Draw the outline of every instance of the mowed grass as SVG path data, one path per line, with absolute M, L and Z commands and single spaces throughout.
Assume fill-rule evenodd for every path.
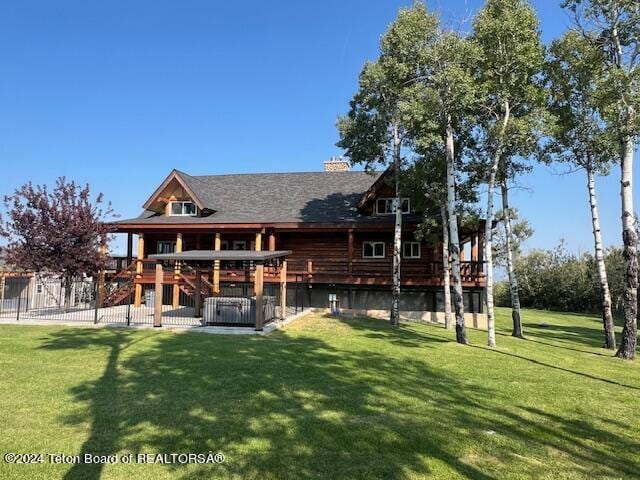
M 0 326 L 0 452 L 41 452 L 77 454 L 197 453 L 210 451 L 225 453 L 225 463 L 218 465 L 67 464 L 9 465 L 0 461 L 0 478 L 49 479 L 275 478 L 280 479 L 321 478 L 403 479 L 432 478 L 522 479 L 637 478 L 640 474 L 640 363 L 620 361 L 601 349 L 601 327 L 597 317 L 530 311 L 524 311 L 526 340 L 511 339 L 509 310 L 499 310 L 498 349 L 485 348 L 485 332 L 469 331 L 472 347 L 455 344 L 453 334 L 438 326 L 406 324 L 394 332 L 385 322 L 368 319 L 336 319 L 317 315 L 306 317 L 267 337 L 224 336 L 143 330 Z

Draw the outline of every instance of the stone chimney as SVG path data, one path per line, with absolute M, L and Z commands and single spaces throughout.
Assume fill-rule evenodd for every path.
M 350 170 L 350 163 L 346 159 L 345 161 L 341 155 L 340 157 L 333 157 L 329 160 L 324 162 L 324 172 L 345 172 Z

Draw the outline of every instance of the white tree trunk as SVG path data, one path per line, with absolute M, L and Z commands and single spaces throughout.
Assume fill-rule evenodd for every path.
M 619 358 L 634 359 L 636 354 L 637 334 L 637 308 L 638 270 L 637 247 L 637 236 L 635 226 L 635 218 L 633 206 L 633 167 L 634 143 L 632 137 L 628 136 L 624 138 L 622 147 L 621 176 L 621 192 L 622 214 L 623 240 L 624 247 L 623 252 L 625 263 L 625 286 L 623 296 L 623 314 L 624 324 L 620 348 L 616 354 Z
M 493 286 L 494 288 L 493 241 L 494 196 L 497 173 L 503 152 L 504 137 L 510 118 L 510 105 L 508 101 L 504 101 L 504 114 L 500 134 L 498 142 L 491 166 L 488 182 L 487 205 L 485 231 L 485 242 L 484 246 L 486 263 L 486 277 L 487 313 L 487 328 L 488 332 L 487 343 L 489 347 L 496 347 L 495 320 L 494 297 Z
M 501 184 L 502 201 L 502 205 L 504 217 L 506 251 L 507 267 L 508 272 L 512 307 L 512 313 L 513 327 L 512 336 L 520 338 L 523 338 L 523 334 L 521 318 L 517 276 L 515 270 L 515 260 L 514 243 L 512 239 L 512 231 L 509 202 L 508 199 L 508 187 L 505 180 Z
M 390 324 L 398 327 L 400 319 L 399 303 L 401 286 L 401 274 L 400 270 L 401 264 L 401 246 L 402 218 L 402 212 L 400 194 L 400 162 L 401 148 L 397 127 L 394 127 L 394 166 L 395 188 L 394 208 L 395 216 L 393 251 L 392 282 L 392 304 L 390 314 Z
M 621 146 L 621 210 L 623 245 L 623 252 L 625 267 L 625 283 L 623 295 L 623 317 L 624 323 L 620 347 L 615 356 L 626 359 L 634 359 L 636 354 L 637 334 L 637 298 L 638 278 L 637 235 L 635 227 L 635 214 L 633 206 L 633 170 L 634 142 L 633 137 L 627 133 L 622 137 Z M 635 119 L 635 110 L 630 106 L 624 91 L 620 99 L 624 102 L 625 106 L 620 112 L 620 121 L 619 128 L 623 131 L 630 126 Z M 622 69 L 624 60 L 621 41 L 617 27 L 614 25 L 611 32 L 616 50 L 616 66 Z
M 442 233 L 443 237 L 442 244 L 443 279 L 444 299 L 444 305 L 445 327 L 448 329 L 453 329 L 451 303 L 451 281 L 450 283 L 451 269 L 449 259 L 449 230 L 446 204 L 441 204 L 442 229 L 443 227 Z
M 486 221 L 485 228 L 485 238 L 484 251 L 486 263 L 486 277 L 487 315 L 488 338 L 487 341 L 489 347 L 496 347 L 495 323 L 494 296 L 493 288 L 494 284 L 493 259 L 493 253 L 492 249 L 493 243 L 493 222 L 494 196 L 495 184 L 499 160 L 499 158 L 496 154 L 490 173 L 488 184 Z
M 447 186 L 447 207 L 449 220 L 450 240 L 449 248 L 452 261 L 452 270 L 454 287 L 453 291 L 456 326 L 456 338 L 458 343 L 467 344 L 467 340 L 464 316 L 463 291 L 461 278 L 460 255 L 458 225 L 456 209 L 457 199 L 456 200 L 455 156 L 454 133 L 450 118 L 446 129 L 446 152 Z
M 600 226 L 599 213 L 596 200 L 595 182 L 593 172 L 591 168 L 586 168 L 587 182 L 592 220 L 595 250 L 595 258 L 597 266 L 601 297 L 603 325 L 605 336 L 605 348 L 611 349 L 615 349 L 616 344 L 615 340 L 614 327 L 611 305 L 611 299 L 604 257 L 601 231 Z

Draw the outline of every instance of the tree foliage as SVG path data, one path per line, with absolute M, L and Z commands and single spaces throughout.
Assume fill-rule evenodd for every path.
M 63 178 L 58 179 L 54 188 L 50 191 L 46 185 L 36 186 L 28 183 L 19 188 L 11 195 L 5 196 L 4 201 L 6 219 L 0 217 L 0 234 L 8 243 L 3 249 L 3 255 L 6 262 L 20 269 L 39 273 L 58 274 L 69 280 L 84 274 L 91 275 L 105 267 L 108 259 L 101 251 L 100 247 L 108 241 L 110 233 L 114 230 L 113 226 L 106 222 L 107 217 L 113 216 L 113 211 L 109 203 L 105 205 L 102 194 L 92 199 L 89 186 L 82 187 Z
M 549 50 L 549 57 L 545 70 L 549 95 L 548 107 L 551 114 L 548 124 L 548 142 L 545 146 L 546 160 L 551 159 L 572 164 L 577 167 L 589 170 L 596 174 L 608 174 L 611 166 L 619 154 L 619 143 L 613 131 L 604 120 L 600 110 L 607 88 L 605 79 L 603 51 L 595 47 L 596 39 L 587 37 L 575 30 L 570 30 L 560 39 L 553 41 Z
M 520 281 L 520 299 L 523 307 L 559 311 L 589 313 L 598 313 L 601 309 L 601 302 L 597 269 L 594 256 L 590 253 L 575 254 L 569 251 L 562 241 L 556 248 L 549 250 L 534 249 L 517 258 L 516 265 Z M 622 248 L 613 247 L 606 251 L 605 258 L 611 291 L 613 309 L 615 313 L 620 314 L 622 310 L 622 302 L 624 287 L 624 261 Z M 510 306 L 510 302 L 507 283 L 501 282 L 500 287 L 496 286 L 496 304 L 502 306 Z

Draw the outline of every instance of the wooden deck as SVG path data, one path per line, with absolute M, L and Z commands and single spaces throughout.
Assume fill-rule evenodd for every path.
M 390 268 L 385 262 L 378 262 L 379 269 L 375 269 L 369 260 L 355 261 L 351 273 L 346 262 L 342 261 L 331 261 L 320 263 L 309 261 L 289 261 L 287 276 L 287 283 L 363 285 L 380 286 L 391 285 L 392 281 Z M 442 262 L 430 262 L 426 264 L 412 265 L 406 262 L 401 271 L 402 286 L 423 286 L 436 287 L 442 285 Z M 469 261 L 461 263 L 461 272 L 463 287 L 470 288 L 482 288 L 486 284 L 481 262 L 473 262 Z M 230 269 L 220 268 L 220 282 L 254 282 L 252 273 L 243 269 Z M 193 282 L 195 278 L 195 274 L 183 271 L 177 279 L 174 271 L 171 267 L 165 271 L 163 284 L 179 284 Z M 134 275 L 136 283 L 150 284 L 155 282 L 155 262 L 144 260 L 142 274 Z M 280 279 L 278 274 L 266 266 L 265 271 L 265 282 L 272 283 L 278 283 Z M 202 271 L 206 278 L 213 279 L 213 269 Z

